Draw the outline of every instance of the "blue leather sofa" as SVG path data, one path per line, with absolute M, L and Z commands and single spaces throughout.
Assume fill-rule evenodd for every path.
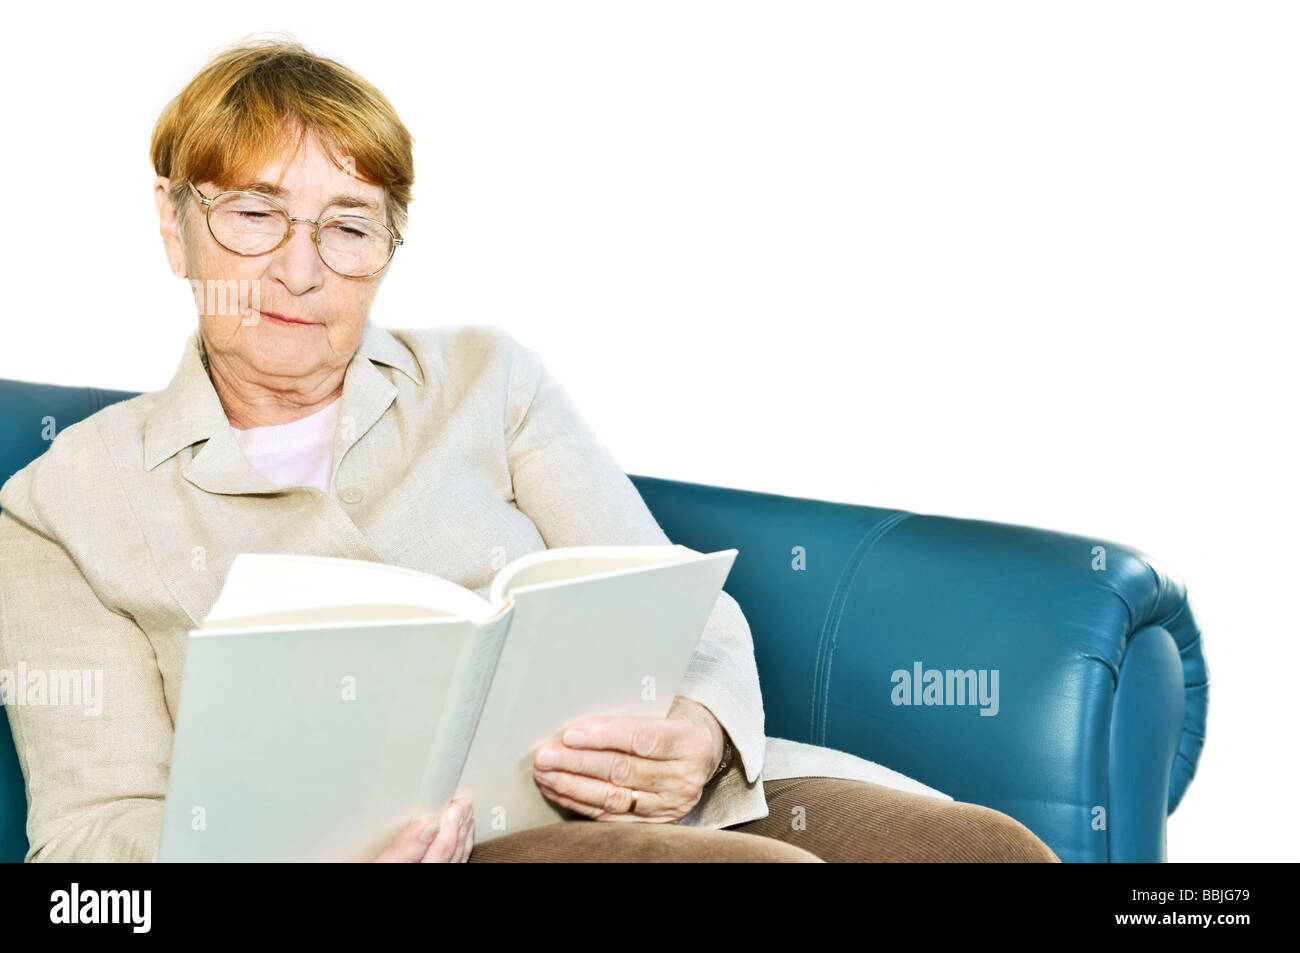
M 739 549 L 726 588 L 740 603 L 753 630 L 769 735 L 832 746 L 881 763 L 963 800 L 986 805 L 1015 817 L 1041 837 L 1064 861 L 1164 861 L 1166 816 L 1177 807 L 1195 772 L 1204 737 L 1209 680 L 1198 627 L 1180 579 L 1142 554 L 1124 545 L 1038 529 L 630 476 L 669 538 L 698 550 Z M 42 419 L 49 415 L 63 427 L 133 393 L 0 380 L 0 483 L 44 450 Z M 25 788 L 5 718 L 0 718 L 0 860 L 18 861 L 25 856 Z M 997 713 L 989 704 L 927 704 L 918 686 L 909 694 L 898 673 L 911 673 L 921 670 L 981 672 L 997 675 Z M 931 699 L 961 701 L 946 690 Z

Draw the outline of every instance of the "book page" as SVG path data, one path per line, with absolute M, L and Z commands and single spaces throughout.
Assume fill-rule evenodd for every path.
M 223 618 L 207 618 L 196 634 L 202 636 L 237 629 L 260 629 L 309 624 L 324 625 L 351 622 L 370 622 L 403 619 L 463 619 L 461 615 L 424 607 L 401 605 L 329 605 L 310 608 L 285 609 L 252 615 Z
M 239 553 L 233 561 L 222 588 L 201 628 L 231 628 L 250 625 L 375 618 L 451 616 L 472 619 L 486 617 L 492 610 L 487 601 L 474 592 L 445 579 L 403 567 L 376 562 L 304 555 Z
M 679 544 L 662 545 L 559 547 L 527 554 L 512 561 L 497 574 L 489 591 L 489 601 L 495 606 L 502 605 L 510 589 L 547 582 L 569 579 L 643 566 L 681 562 L 699 557 L 701 553 Z
M 666 716 L 737 552 L 733 549 L 696 557 L 690 562 L 647 566 L 582 578 L 549 582 L 510 589 L 512 619 L 456 794 L 473 798 L 476 823 L 475 843 L 541 824 L 575 817 L 544 799 L 531 775 L 534 750 L 575 720 L 588 715 L 617 714 L 656 718 Z

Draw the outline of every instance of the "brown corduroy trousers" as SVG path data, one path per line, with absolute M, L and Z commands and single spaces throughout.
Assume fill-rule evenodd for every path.
M 803 777 L 763 782 L 770 814 L 764 818 L 715 831 L 664 823 L 599 822 L 585 819 L 561 821 L 497 838 L 474 846 L 469 862 L 1060 862 L 1052 850 L 1020 822 L 1005 814 L 983 806 L 913 794 L 875 784 L 837 778 Z

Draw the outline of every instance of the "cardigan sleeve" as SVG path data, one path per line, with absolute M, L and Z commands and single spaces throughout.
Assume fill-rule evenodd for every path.
M 516 506 L 533 521 L 548 548 L 589 545 L 661 545 L 671 543 L 627 475 L 578 411 L 565 389 L 547 370 L 536 351 L 514 341 L 506 426 L 507 453 Z M 748 782 L 754 784 L 762 768 L 766 744 L 763 707 L 750 627 L 735 599 L 724 591 L 719 594 L 678 692 L 710 709 L 729 737 Z
M 133 619 L 105 607 L 63 545 L 6 510 L 0 513 L 0 670 L 10 674 L 5 707 L 28 793 L 28 861 L 155 861 L 161 832 L 173 727 L 164 696 L 162 678 L 149 640 Z

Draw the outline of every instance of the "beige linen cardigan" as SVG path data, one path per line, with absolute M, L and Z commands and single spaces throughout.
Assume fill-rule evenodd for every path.
M 156 860 L 187 635 L 206 616 L 238 551 L 285 552 L 378 561 L 436 574 L 485 595 L 497 567 L 524 553 L 560 546 L 669 543 L 630 480 L 534 352 L 494 324 L 391 331 L 369 321 L 345 375 L 329 492 L 306 486 L 278 488 L 256 472 L 242 454 L 206 370 L 197 327 L 169 386 L 105 408 L 58 431 L 48 450 L 0 487 L 0 667 L 13 682 L 18 672 L 103 671 L 102 711 L 93 715 L 77 705 L 6 704 L 28 795 L 28 860 L 143 861 Z M 768 815 L 761 779 L 814 775 L 879 780 L 879 767 L 841 751 L 767 737 L 750 627 L 734 598 L 720 594 L 679 692 L 707 706 L 725 729 L 737 755 L 680 824 L 719 829 Z

